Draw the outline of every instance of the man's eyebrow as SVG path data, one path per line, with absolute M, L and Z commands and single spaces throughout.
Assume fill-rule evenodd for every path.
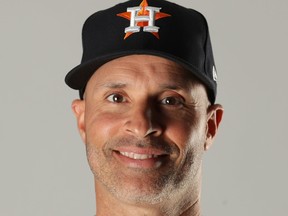
M 185 86 L 174 84 L 162 84 L 161 83 L 160 88 L 164 89 L 179 90 L 185 90 Z
M 100 86 L 102 87 L 114 89 L 120 88 L 124 88 L 128 85 L 124 83 L 120 83 L 113 82 L 109 83 L 105 83 Z
M 96 88 L 101 87 L 102 87 L 110 89 L 122 89 L 127 87 L 128 85 L 127 83 L 117 82 L 108 82 L 106 83 L 101 84 Z M 183 91 L 187 90 L 187 87 L 184 85 L 178 84 L 174 84 L 168 83 L 166 84 L 159 84 L 159 88 L 162 89 L 173 90 L 178 91 L 182 90 Z

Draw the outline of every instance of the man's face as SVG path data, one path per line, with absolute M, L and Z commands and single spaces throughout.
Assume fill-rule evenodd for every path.
M 72 104 L 78 120 L 78 125 L 82 138 L 86 145 L 88 162 L 95 177 L 96 186 L 118 198 L 133 203 L 141 202 L 156 203 L 174 196 L 187 196 L 187 191 L 191 190 L 190 197 L 195 192 L 199 193 L 200 183 L 201 160 L 209 130 L 208 120 L 209 116 L 207 95 L 204 86 L 194 79 L 181 67 L 175 63 L 163 58 L 145 55 L 132 55 L 111 61 L 97 70 L 87 84 L 84 101 L 77 100 Z

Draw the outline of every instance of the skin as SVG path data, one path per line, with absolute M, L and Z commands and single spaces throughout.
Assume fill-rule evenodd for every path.
M 81 137 L 86 146 L 88 162 L 94 175 L 96 196 L 97 216 L 132 215 L 166 216 L 186 215 L 193 216 L 200 215 L 201 166 L 203 152 L 209 148 L 213 142 L 222 118 L 223 110 L 221 105 L 210 105 L 204 86 L 179 65 L 169 60 L 159 57 L 147 55 L 131 55 L 108 62 L 96 71 L 87 84 L 84 100 L 75 100 L 72 104 Z

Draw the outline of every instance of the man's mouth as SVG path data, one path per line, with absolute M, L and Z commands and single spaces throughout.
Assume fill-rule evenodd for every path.
M 142 160 L 154 158 L 156 158 L 160 155 L 146 154 L 140 154 L 129 152 L 118 152 L 122 155 L 132 159 L 138 160 Z
M 131 148 L 127 149 L 129 148 L 125 148 L 114 150 L 113 149 L 113 154 L 116 159 L 123 165 L 126 167 L 130 168 L 147 169 L 159 168 L 166 161 L 167 161 L 169 155 L 165 152 L 159 150 L 153 149 L 145 149 L 129 147 Z

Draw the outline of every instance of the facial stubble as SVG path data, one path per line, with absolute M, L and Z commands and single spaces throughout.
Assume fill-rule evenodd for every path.
M 196 171 L 191 169 L 192 166 L 199 166 L 194 163 L 199 163 L 201 156 L 194 151 L 192 147 L 187 149 L 185 152 L 181 152 L 176 145 L 157 140 L 137 140 L 130 138 L 124 138 L 120 139 L 112 139 L 105 143 L 102 149 L 100 148 L 96 148 L 93 144 L 88 142 L 86 145 L 87 156 L 90 167 L 94 175 L 96 181 L 104 186 L 107 191 L 120 200 L 135 204 L 156 204 L 173 198 L 183 191 L 185 191 L 195 176 Z M 125 170 L 113 157 L 111 149 L 114 149 L 120 146 L 135 146 L 144 148 L 147 147 L 157 148 L 166 152 L 173 156 L 162 166 L 158 169 L 151 170 L 137 169 Z M 176 161 L 181 153 L 185 155 L 181 161 Z

